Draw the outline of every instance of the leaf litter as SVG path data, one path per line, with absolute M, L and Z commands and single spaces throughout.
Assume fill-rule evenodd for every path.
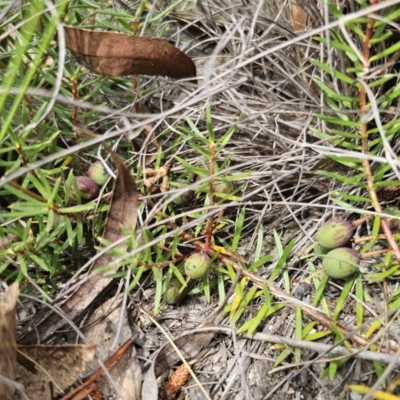
M 193 120 L 202 120 L 203 107 L 193 104 L 203 104 L 204 99 L 213 96 L 213 101 L 217 106 L 217 131 L 236 122 L 235 116 L 240 112 L 246 113 L 246 119 L 238 125 L 238 134 L 234 135 L 229 147 L 220 155 L 219 162 L 233 153 L 235 164 L 248 169 L 248 159 L 257 170 L 247 183 L 247 190 L 242 198 L 253 215 L 247 217 L 248 233 L 253 241 L 240 243 L 242 254 L 251 261 L 254 238 L 261 223 L 268 233 L 283 226 L 299 239 L 293 251 L 300 250 L 311 239 L 317 219 L 325 218 L 331 211 L 325 204 L 331 189 L 339 187 L 315 173 L 317 163 L 325 159 L 312 150 L 313 143 L 320 143 L 308 131 L 318 99 L 319 94 L 312 82 L 308 61 L 310 53 L 305 54 L 300 50 L 302 45 L 312 53 L 316 50 L 311 42 L 304 41 L 290 42 L 294 35 L 290 30 L 290 10 L 279 10 L 279 2 L 269 5 L 269 10 L 260 10 L 252 1 L 251 6 L 259 12 L 257 19 L 239 20 L 247 11 L 236 5 L 227 11 L 215 4 L 209 5 L 210 11 L 202 20 L 202 29 L 217 43 L 221 37 L 226 41 L 229 52 L 233 54 L 214 76 L 213 64 L 205 67 L 204 97 L 198 96 L 195 103 L 190 103 L 187 87 L 178 87 L 184 94 L 184 101 L 174 116 L 179 119 L 183 110 L 187 111 Z M 340 379 L 331 384 L 325 380 L 314 378 L 323 371 L 316 365 L 308 366 L 312 378 L 295 380 L 295 373 L 277 373 L 270 379 L 265 379 L 266 371 L 272 371 L 278 350 L 266 344 L 255 343 L 241 336 L 236 342 L 234 337 L 230 340 L 225 338 L 218 354 L 199 365 L 206 380 L 213 382 L 216 375 L 219 382 L 210 389 L 210 396 L 225 397 L 232 395 L 239 399 L 244 397 L 287 399 L 299 394 L 313 398 L 330 399 L 330 391 L 342 385 Z M 206 314 L 207 303 L 203 298 L 190 299 L 177 310 L 169 308 L 162 316 L 168 329 L 177 334 L 190 326 L 196 328 Z M 285 303 L 289 300 L 293 308 L 312 309 L 307 292 L 300 300 L 288 294 L 289 290 L 283 290 L 283 281 L 271 284 L 248 274 L 248 278 L 261 286 L 267 283 L 268 289 Z M 284 312 L 270 317 L 267 324 L 259 326 L 261 330 L 291 337 L 294 325 L 294 313 Z M 249 68 L 245 66 L 247 47 L 254 41 L 253 51 L 268 50 Z M 154 289 L 145 285 L 139 289 L 136 301 L 143 305 L 144 300 L 155 297 Z M 354 309 L 349 312 L 344 308 L 342 321 L 352 330 Z M 302 277 L 297 264 L 290 264 L 292 281 L 301 281 Z M 328 326 L 332 322 L 319 312 L 313 316 L 310 312 L 309 317 Z M 283 53 L 276 49 L 272 57 L 269 48 L 275 44 L 281 45 L 281 40 L 288 43 Z M 155 90 L 153 107 L 159 107 L 158 101 L 170 94 Z M 312 7 L 307 13 L 316 17 L 308 23 L 316 25 L 320 19 L 319 12 Z M 330 285 L 328 291 L 335 301 L 340 285 Z M 296 11 L 295 30 L 306 19 Z M 282 11 L 276 24 L 269 21 L 275 10 Z M 315 354 L 310 351 L 302 354 L 304 363 Z M 157 337 L 157 330 L 147 328 L 148 337 Z M 160 118 L 170 125 L 170 114 L 164 113 Z M 269 276 L 268 268 L 261 268 L 256 274 Z M 194 162 L 194 155 L 186 148 L 185 156 Z M 273 242 L 262 248 L 266 252 L 277 244 Z M 272 33 L 271 44 L 264 35 L 266 31 Z M 373 293 L 375 304 L 379 304 L 379 294 Z M 250 40 L 246 45 L 241 39 L 249 34 Z M 310 382 L 318 382 L 322 387 L 310 387 Z M 213 53 L 203 57 L 212 61 Z M 284 242 L 291 239 L 290 235 L 282 237 Z M 249 316 L 254 312 L 247 303 Z M 230 321 L 224 320 L 220 324 L 228 326 Z M 365 375 L 371 372 L 363 365 Z M 287 367 L 297 370 L 298 364 Z M 162 339 L 152 346 L 157 348 Z M 321 204 L 313 203 L 316 197 Z M 233 234 L 227 229 L 227 237 Z M 337 331 L 337 340 L 342 335 Z
M 0 380 L 0 396 L 2 400 L 25 398 L 23 394 L 28 395 L 29 399 L 34 400 L 52 399 L 55 395 L 61 394 L 73 384 L 87 369 L 95 354 L 95 346 L 66 344 L 62 345 L 16 345 L 15 337 L 16 315 L 16 309 L 18 298 L 19 288 L 17 283 L 13 283 L 0 297 L 0 349 L 1 353 L 0 362 L 0 374 L 9 380 L 8 384 Z M 14 389 L 18 389 L 17 393 L 13 397 Z

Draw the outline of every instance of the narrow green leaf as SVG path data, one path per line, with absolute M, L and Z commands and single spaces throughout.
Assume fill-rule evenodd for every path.
M 321 339 L 325 337 L 330 335 L 332 333 L 328 331 L 318 331 L 320 332 L 311 333 L 304 337 L 304 340 L 309 341 L 316 341 Z
M 211 108 L 210 103 L 207 102 L 206 107 L 206 125 L 209 136 L 209 143 L 211 144 L 215 142 L 215 135 L 213 127 L 211 112 Z
M 189 145 L 198 153 L 207 159 L 208 159 L 211 157 L 211 153 L 209 149 L 207 149 L 203 148 L 192 141 L 189 141 Z
M 400 41 L 397 42 L 389 47 L 385 48 L 379 53 L 374 55 L 369 59 L 369 63 L 372 63 L 380 59 L 387 57 L 396 52 L 399 50 L 400 50 Z
M 284 266 L 285 266 L 287 259 L 289 256 L 295 244 L 295 240 L 294 239 L 289 242 L 289 243 L 283 251 L 283 252 L 276 266 L 272 272 L 270 277 L 270 281 L 273 281 L 281 271 Z M 277 242 L 275 243 L 280 243 L 278 242 Z
M 347 120 L 342 120 L 335 117 L 330 116 L 316 113 L 315 116 L 320 119 L 325 121 L 328 122 L 336 124 L 350 127 L 359 128 L 361 125 L 361 123 L 355 121 Z
M 331 75 L 344 82 L 351 85 L 354 83 L 354 79 L 353 79 L 347 75 L 337 70 L 335 70 L 331 69 L 329 65 L 320 61 L 316 59 L 311 59 L 314 64 L 325 72 Z
M 259 268 L 261 266 L 273 260 L 274 256 L 272 255 L 266 255 L 256 261 L 249 267 L 249 271 L 253 272 Z
M 355 292 L 357 301 L 356 302 L 356 320 L 357 326 L 361 326 L 363 324 L 364 320 L 364 308 L 363 304 L 364 300 L 364 288 L 362 280 L 360 276 L 358 276 L 356 280 L 355 288 Z
M 235 231 L 233 237 L 231 248 L 232 252 L 236 252 L 240 241 L 242 237 L 242 231 L 244 227 L 244 226 L 246 211 L 245 207 L 243 207 L 240 212 L 237 219 L 235 226 Z
M 329 281 L 329 276 L 325 273 L 324 273 L 320 281 L 315 279 L 314 280 L 314 284 L 316 288 L 316 292 L 313 299 L 312 304 L 315 308 L 317 306 L 323 297 L 325 290 L 326 287 Z
M 353 277 L 350 277 L 352 278 L 347 279 L 340 293 L 340 295 L 337 301 L 335 309 L 333 315 L 333 319 L 336 320 L 340 314 L 343 309 L 350 294 L 355 280 L 357 278 Z
M 183 167 L 189 171 L 198 175 L 200 176 L 198 177 L 204 178 L 208 176 L 208 171 L 202 168 L 198 167 L 195 166 L 187 162 L 182 158 L 178 156 L 175 156 L 175 158 Z
M 218 140 L 217 145 L 216 155 L 219 155 L 229 142 L 232 136 L 236 129 L 236 125 L 233 125 L 233 126 L 229 128 L 227 132 Z

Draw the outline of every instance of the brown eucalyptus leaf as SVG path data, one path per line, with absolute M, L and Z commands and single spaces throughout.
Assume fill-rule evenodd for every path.
M 44 345 L 18 346 L 18 351 L 33 362 L 36 366 L 36 373 L 31 372 L 22 365 L 18 364 L 16 370 L 16 381 L 24 386 L 26 393 L 30 400 L 51 400 L 75 383 L 78 378 L 87 370 L 89 363 L 93 360 L 96 350 L 95 346 L 79 345 L 68 344 L 66 345 Z
M 136 183 L 132 175 L 119 156 L 115 153 L 110 151 L 112 157 L 117 168 L 117 175 L 114 186 L 111 203 L 106 222 L 103 234 L 103 238 L 112 243 L 118 241 L 124 234 L 121 228 L 132 231 L 136 227 L 138 200 L 140 194 L 137 188 Z M 62 304 L 61 308 L 65 315 L 71 320 L 81 315 L 91 304 L 98 295 L 108 286 L 112 279 L 107 276 L 116 272 L 114 268 L 104 273 L 93 273 L 90 280 L 85 282 Z M 26 334 L 18 341 L 21 343 L 31 343 L 37 341 L 36 333 L 40 334 L 38 339 L 42 342 L 66 323 L 64 318 L 54 312 L 45 316 L 39 316 L 36 322 L 36 328 L 29 336 Z M 92 272 L 101 267 L 107 266 L 113 263 L 114 257 L 108 254 L 103 254 L 92 264 L 90 272 Z M 119 245 L 122 250 L 126 249 L 126 245 Z
M 0 297 L 0 374 L 11 380 L 15 380 L 16 356 L 15 328 L 16 324 L 15 319 L 16 308 L 19 292 L 19 287 L 18 283 L 13 283 Z M 8 399 L 14 392 L 14 388 L 4 383 L 0 379 L 0 399 Z
M 111 76 L 120 76 L 140 74 L 146 75 L 167 76 L 173 78 L 188 78 L 196 76 L 196 68 L 194 62 L 185 54 L 164 39 L 150 38 L 109 31 L 98 31 L 64 26 L 67 47 L 75 56 L 78 62 L 85 66 L 91 71 L 100 75 Z

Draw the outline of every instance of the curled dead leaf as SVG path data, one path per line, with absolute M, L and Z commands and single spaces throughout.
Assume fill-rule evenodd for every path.
M 109 31 L 97 31 L 65 26 L 64 29 L 67 47 L 75 56 L 78 62 L 82 64 L 92 71 L 100 75 L 111 76 L 120 76 L 140 74 L 146 75 L 167 76 L 173 78 L 188 78 L 196 76 L 196 68 L 194 62 L 185 54 L 164 39 L 150 38 Z

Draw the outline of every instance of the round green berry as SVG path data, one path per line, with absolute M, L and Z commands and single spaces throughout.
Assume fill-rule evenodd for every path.
M 350 240 L 353 235 L 353 226 L 348 222 L 344 220 L 340 219 L 336 219 L 327 222 L 320 227 L 316 235 L 317 240 L 321 246 L 327 249 L 332 249 L 345 246 Z
M 102 186 L 106 183 L 109 177 L 109 175 L 106 170 L 102 162 L 101 161 L 97 161 L 91 165 L 88 171 L 88 175 L 97 185 Z
M 344 279 L 349 277 L 359 270 L 360 256 L 355 250 L 345 247 L 334 249 L 327 253 L 323 259 L 322 264 L 328 276 L 335 279 Z
M 184 266 L 185 273 L 189 278 L 194 279 L 198 279 L 204 276 L 207 272 L 211 266 L 211 262 L 209 257 L 205 252 L 196 253 L 191 255 L 190 257 L 186 259 Z

